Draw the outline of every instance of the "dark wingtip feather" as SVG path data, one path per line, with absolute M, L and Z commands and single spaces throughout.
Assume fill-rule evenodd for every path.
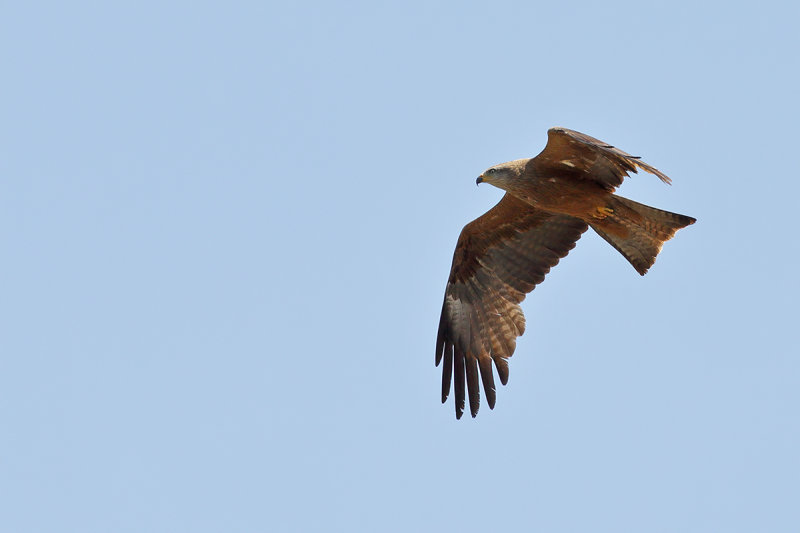
M 470 412 L 474 418 L 477 414 L 480 406 L 480 390 L 478 370 L 477 359 L 473 356 L 469 354 L 466 358 L 467 390 L 469 399 Z
M 444 359 L 444 363 L 442 371 L 442 403 L 445 403 L 449 395 L 452 377 L 453 361 L 453 345 L 449 343 L 445 343 L 443 350 Z
M 496 401 L 496 390 L 492 370 L 492 359 L 487 356 L 479 360 L 479 366 L 487 403 L 490 409 L 493 409 Z
M 508 363 L 506 359 L 498 356 L 495 360 L 495 366 L 502 385 L 507 385 L 509 377 L 509 370 Z
M 460 419 L 463 414 L 465 406 L 466 373 L 465 364 L 465 354 L 456 348 L 454 351 L 454 371 L 455 405 L 457 419 Z
M 435 362 L 435 366 L 439 366 L 443 353 L 445 344 L 444 325 L 444 309 L 443 309 L 439 327 L 437 335 L 436 347 Z
M 645 171 L 656 176 L 663 182 L 668 185 L 672 185 L 672 180 L 665 174 L 654 167 L 639 160 L 639 158 L 634 158 L 637 159 L 633 162 L 636 167 L 640 168 Z

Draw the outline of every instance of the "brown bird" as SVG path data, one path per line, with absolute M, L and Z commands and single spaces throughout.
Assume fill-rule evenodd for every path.
M 514 354 L 517 338 L 525 332 L 525 319 L 519 304 L 560 260 L 566 256 L 589 226 L 623 255 L 642 276 L 652 266 L 664 242 L 672 238 L 676 231 L 695 222 L 694 218 L 649 207 L 612 194 L 629 173 L 641 169 L 655 175 L 668 184 L 672 182 L 666 175 L 639 159 L 585 134 L 562 128 L 551 128 L 545 149 L 535 158 L 516 160 L 491 167 L 477 178 L 477 183 L 485 182 L 507 191 L 499 203 L 486 213 L 463 228 L 456 247 L 441 314 L 436 346 L 436 366 L 444 359 L 442 379 L 442 403 L 449 397 L 451 379 L 454 383 L 456 419 L 463 415 L 467 391 L 472 417 L 476 416 L 480 403 L 479 371 L 489 408 L 494 408 L 496 397 L 492 361 L 503 386 L 508 382 L 508 358 Z

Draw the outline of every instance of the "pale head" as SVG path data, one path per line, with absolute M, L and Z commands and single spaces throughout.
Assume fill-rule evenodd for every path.
M 488 169 L 477 178 L 476 185 L 485 182 L 504 190 L 508 190 L 513 187 L 514 183 L 524 174 L 526 166 L 530 159 L 520 159 L 496 165 Z

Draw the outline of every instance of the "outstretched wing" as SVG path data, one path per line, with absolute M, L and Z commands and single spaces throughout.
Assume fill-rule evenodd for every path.
M 505 385 L 508 379 L 508 359 L 515 351 L 516 337 L 524 334 L 525 320 L 519 303 L 574 246 L 588 225 L 579 219 L 565 215 L 555 215 L 537 210 L 507 193 L 497 205 L 485 214 L 465 226 L 458 240 L 445 295 L 436 344 L 436 366 L 444 359 L 442 382 L 442 403 L 446 401 L 450 391 L 451 377 L 454 381 L 456 417 L 461 418 L 465 407 L 465 381 L 472 417 L 476 416 L 480 402 L 479 370 L 489 408 L 494 408 L 496 398 L 492 364 L 493 360 L 501 382 Z
M 557 173 L 595 181 L 610 191 L 621 185 L 625 177 L 631 172 L 635 173 L 640 169 L 655 175 L 667 184 L 671 184 L 671 179 L 655 168 L 641 161 L 639 157 L 633 156 L 593 137 L 566 128 L 550 128 L 548 132 L 548 141 L 544 150 L 530 162 L 539 173 Z

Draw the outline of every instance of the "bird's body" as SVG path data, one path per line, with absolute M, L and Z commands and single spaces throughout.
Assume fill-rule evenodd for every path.
M 508 380 L 507 358 L 514 353 L 517 337 L 525 331 L 525 321 L 519 303 L 572 248 L 589 226 L 619 251 L 643 276 L 652 265 L 663 244 L 679 229 L 695 222 L 693 218 L 646 206 L 613 194 L 626 175 L 640 168 L 670 183 L 667 176 L 636 158 L 587 135 L 558 127 L 548 131 L 548 145 L 536 158 L 516 160 L 489 168 L 476 180 L 494 185 L 507 191 L 500 202 L 488 212 L 463 228 L 456 248 L 441 315 L 436 351 L 437 366 L 443 359 L 442 402 L 447 400 L 453 375 L 456 394 L 456 415 L 459 419 L 465 407 L 465 393 L 468 392 L 472 417 L 477 414 L 480 401 L 479 372 L 490 409 L 496 404 L 492 361 L 503 384 Z
M 538 175 L 533 169 L 529 169 L 510 182 L 507 191 L 515 197 L 535 208 L 555 214 L 566 214 L 583 219 L 591 218 L 598 208 L 607 204 L 610 193 L 596 183 L 588 181 L 576 181 L 565 176 L 547 176 Z

